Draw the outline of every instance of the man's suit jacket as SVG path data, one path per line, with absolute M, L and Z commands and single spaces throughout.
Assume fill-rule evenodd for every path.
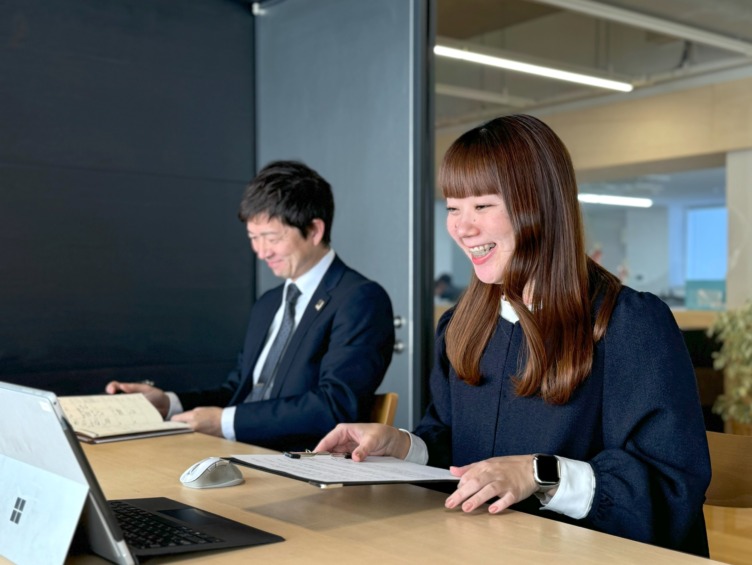
M 253 369 L 266 341 L 269 328 L 282 300 L 284 284 L 263 294 L 252 307 L 247 333 L 237 369 L 231 373 L 220 389 L 178 395 L 186 410 L 199 406 L 236 406 L 235 423 L 236 440 L 281 450 L 313 448 L 318 441 L 339 422 L 368 421 L 374 393 L 380 384 L 391 360 L 394 342 L 393 314 L 390 299 L 382 287 L 347 266 L 336 256 L 311 299 L 280 362 L 269 400 L 250 403 L 244 402 L 253 385 Z

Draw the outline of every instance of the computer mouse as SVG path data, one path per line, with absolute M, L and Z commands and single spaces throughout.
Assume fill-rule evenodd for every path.
M 191 488 L 215 488 L 232 486 L 240 484 L 244 482 L 243 475 L 237 467 L 227 460 L 217 457 L 209 457 L 198 462 L 187 469 L 180 477 L 180 482 L 185 486 Z

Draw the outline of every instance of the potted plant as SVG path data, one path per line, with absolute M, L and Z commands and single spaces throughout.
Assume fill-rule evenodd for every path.
M 724 371 L 724 393 L 718 397 L 713 407 L 713 411 L 721 416 L 729 425 L 731 432 L 752 435 L 752 302 L 747 302 L 743 307 L 719 313 L 708 331 L 708 336 L 716 338 L 721 344 L 719 351 L 713 353 L 714 369 Z

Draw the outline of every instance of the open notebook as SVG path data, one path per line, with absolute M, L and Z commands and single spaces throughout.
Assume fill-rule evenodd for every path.
M 113 562 L 124 564 L 138 563 L 139 558 L 265 544 L 279 541 L 283 538 L 166 498 L 146 498 L 107 502 L 76 436 L 66 420 L 55 395 L 49 392 L 0 382 L 0 518 L 0 555 L 19 565 L 40 563 L 63 564 L 75 537 L 76 543 Z M 146 528 L 160 527 L 160 535 L 141 538 L 139 532 L 131 532 L 143 521 L 151 522 Z
M 155 407 L 140 393 L 129 394 L 74 396 L 64 396 L 57 398 L 68 421 L 79 439 L 91 443 L 98 443 L 193 432 L 187 424 L 180 422 L 165 421 Z

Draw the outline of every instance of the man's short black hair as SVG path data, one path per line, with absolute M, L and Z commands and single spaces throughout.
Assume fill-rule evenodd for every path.
M 321 219 L 324 223 L 323 244 L 329 246 L 334 212 L 334 202 L 330 184 L 314 170 L 299 161 L 274 161 L 265 166 L 248 185 L 245 190 L 241 201 L 238 216 L 243 223 L 247 223 L 250 219 L 264 215 L 271 219 L 278 219 L 284 224 L 298 229 L 305 239 L 308 235 L 314 219 Z

